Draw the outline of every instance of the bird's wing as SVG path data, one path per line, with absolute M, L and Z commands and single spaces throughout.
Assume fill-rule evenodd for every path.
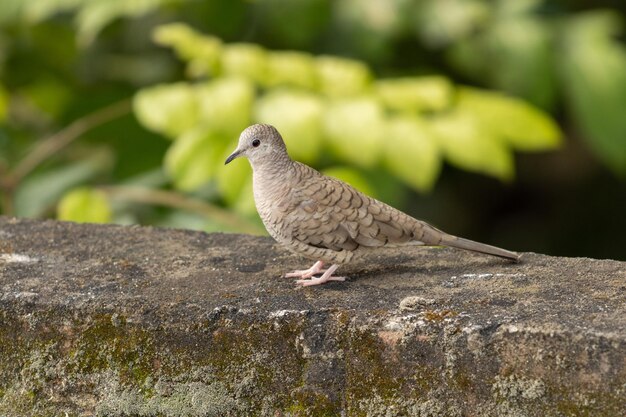
M 353 251 L 360 246 L 375 247 L 404 244 L 415 239 L 415 229 L 417 220 L 387 205 L 361 193 L 349 185 L 333 178 L 322 176 L 320 176 L 306 182 L 293 191 L 292 198 L 293 203 L 286 214 L 292 238 L 308 245 L 339 251 L 344 250 Z

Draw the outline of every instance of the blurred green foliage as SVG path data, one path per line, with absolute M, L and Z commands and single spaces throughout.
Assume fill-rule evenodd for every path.
M 112 221 L 111 210 L 108 198 L 104 192 L 87 188 L 76 188 L 64 195 L 58 205 L 58 218 L 61 220 L 81 222 L 102 223 L 106 223 Z
M 517 99 L 475 89 L 457 87 L 444 77 L 404 77 L 377 80 L 368 67 L 359 61 L 336 57 L 267 50 L 257 45 L 237 43 L 229 44 L 194 31 L 186 25 L 176 23 L 157 27 L 154 37 L 156 41 L 172 48 L 187 64 L 187 71 L 197 82 L 163 84 L 142 89 L 134 99 L 135 114 L 144 126 L 175 141 L 165 155 L 165 167 L 175 187 L 184 191 L 192 191 L 213 180 L 227 193 L 230 204 L 247 200 L 251 202 L 233 206 L 246 210 L 252 206 L 250 188 L 251 177 L 248 170 L 240 170 L 227 175 L 219 175 L 220 171 L 232 169 L 221 164 L 228 151 L 234 149 L 238 135 L 246 126 L 256 122 L 273 124 L 281 131 L 293 158 L 321 167 L 328 154 L 333 164 L 342 165 L 344 169 L 333 172 L 348 181 L 363 178 L 361 170 L 386 170 L 420 192 L 430 190 L 436 181 L 443 158 L 461 168 L 492 175 L 503 180 L 512 180 L 514 173 L 512 150 L 553 150 L 560 142 L 560 130 L 552 120 L 540 110 Z
M 414 214 L 415 200 L 441 223 L 461 222 L 444 178 L 451 167 L 497 179 L 501 192 L 516 184 L 538 190 L 546 181 L 528 174 L 524 164 L 541 164 L 545 157 L 523 154 L 557 150 L 566 160 L 581 139 L 618 182 L 626 177 L 626 49 L 622 37 L 623 9 L 594 9 L 595 3 L 580 0 L 574 5 L 555 0 L 300 0 L 205 0 L 4 0 L 0 4 L 0 213 L 36 217 L 55 216 L 69 220 L 148 224 L 263 233 L 252 201 L 250 168 L 243 160 L 224 168 L 223 161 L 235 145 L 239 132 L 253 122 L 273 123 L 281 132 L 292 156 Z M 563 177 L 585 184 L 593 174 L 584 164 L 571 159 Z M 430 201 L 446 209 L 429 210 Z M 563 148 L 563 130 L 569 137 Z

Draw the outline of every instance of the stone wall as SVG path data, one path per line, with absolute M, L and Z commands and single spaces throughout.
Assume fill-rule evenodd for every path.
M 395 249 L 380 253 L 365 262 L 341 268 L 349 280 L 311 288 L 298 288 L 280 275 L 310 263 L 286 252 L 268 238 L 137 227 L 86 225 L 0 217 L 0 415 L 15 416 L 227 416 L 232 415 L 307 416 L 626 416 L 626 263 L 618 261 L 551 257 L 527 252 L 520 264 L 452 249 L 432 248 Z

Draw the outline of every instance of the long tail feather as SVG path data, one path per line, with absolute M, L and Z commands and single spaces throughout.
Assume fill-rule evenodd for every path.
M 503 258 L 509 259 L 515 262 L 520 262 L 521 254 L 493 246 L 454 236 L 446 234 L 444 234 L 441 240 L 441 245 L 478 252 Z

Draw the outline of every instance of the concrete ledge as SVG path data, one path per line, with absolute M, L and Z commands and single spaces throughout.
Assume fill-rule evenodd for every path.
M 0 415 L 203 416 L 251 415 L 448 416 L 617 416 L 626 414 L 626 262 L 552 257 L 528 253 L 520 265 L 452 249 L 420 248 L 383 252 L 366 263 L 345 268 L 350 281 L 297 290 L 281 273 L 309 263 L 280 249 L 268 238 L 136 227 L 81 225 L 0 217 Z

